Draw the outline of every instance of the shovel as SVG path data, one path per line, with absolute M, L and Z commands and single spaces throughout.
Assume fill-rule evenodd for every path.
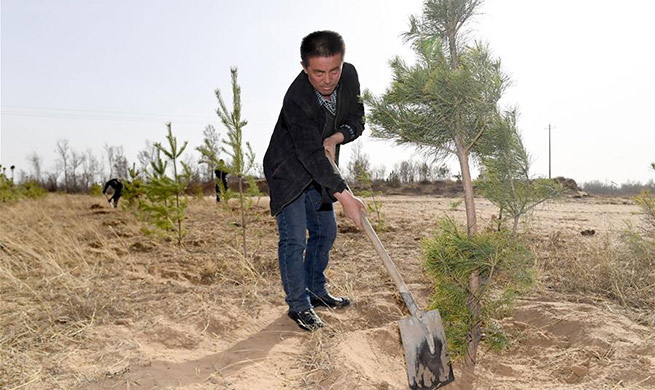
M 427 312 L 420 309 L 411 293 L 408 289 L 395 265 L 383 246 L 363 210 L 361 216 L 364 230 L 384 264 L 397 287 L 411 315 L 410 317 L 399 320 L 399 325 L 402 343 L 404 348 L 409 387 L 413 390 L 429 390 L 436 389 L 454 381 L 454 376 L 442 321 L 438 309 Z M 328 159 L 337 173 L 339 170 L 329 154 Z M 350 188 L 346 189 L 351 192 Z

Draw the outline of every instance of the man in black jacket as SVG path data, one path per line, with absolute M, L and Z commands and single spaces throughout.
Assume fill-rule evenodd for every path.
M 113 196 L 107 200 L 111 204 L 113 200 L 113 207 L 116 208 L 119 200 L 122 195 L 123 185 L 119 179 L 114 178 L 105 183 L 102 191 L 103 195 L 106 194 L 110 186 L 113 190 Z
M 312 308 L 318 306 L 341 308 L 350 304 L 349 298 L 332 296 L 326 289 L 326 279 L 324 273 L 329 261 L 329 254 L 337 234 L 336 219 L 332 203 L 339 200 L 346 214 L 361 228 L 361 213 L 365 208 L 364 204 L 350 193 L 344 180 L 331 166 L 326 153 L 338 162 L 340 145 L 350 142 L 360 136 L 364 128 L 364 109 L 360 96 L 359 80 L 354 66 L 343 61 L 345 45 L 341 36 L 333 31 L 317 31 L 306 36 L 301 43 L 301 64 L 303 69 L 290 86 L 284 98 L 282 109 L 264 158 L 264 171 L 270 190 L 271 214 L 276 216 L 279 234 L 278 257 L 281 275 L 290 317 L 303 329 L 311 331 L 323 327 L 323 322 Z
M 218 166 L 215 170 L 216 182 L 215 186 L 216 198 L 216 202 L 220 202 L 220 196 L 221 192 L 227 191 L 228 187 L 227 177 L 228 175 L 228 170 L 225 164 L 223 159 L 219 159 Z M 220 186 L 220 185 L 222 185 L 222 191 Z

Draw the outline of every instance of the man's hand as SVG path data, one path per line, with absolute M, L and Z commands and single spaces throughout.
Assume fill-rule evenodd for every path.
M 363 227 L 361 214 L 366 211 L 366 207 L 362 200 L 354 196 L 349 190 L 345 190 L 340 193 L 335 193 L 334 195 L 341 204 L 345 213 L 347 217 L 351 218 L 357 227 L 361 229 Z
M 344 137 L 342 133 L 338 132 L 323 140 L 323 145 L 325 150 L 333 160 L 336 160 L 336 145 L 337 145 L 344 141 Z

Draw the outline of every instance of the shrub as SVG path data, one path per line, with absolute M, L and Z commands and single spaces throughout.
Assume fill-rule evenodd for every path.
M 98 197 L 102 196 L 102 186 L 98 183 L 94 183 L 90 186 L 89 191 L 89 195 L 92 196 Z
M 636 197 L 635 196 L 635 201 L 641 208 L 644 214 L 644 218 L 646 223 L 646 234 L 655 234 L 655 191 L 651 192 L 646 190 Z M 655 242 L 655 235 L 653 238 Z
M 6 202 L 18 199 L 19 195 L 17 189 L 14 185 L 13 181 L 8 179 L 2 174 L 0 172 L 0 202 Z
M 125 202 L 123 206 L 138 211 L 141 207 L 141 203 L 145 197 L 145 192 L 146 192 L 143 181 L 140 174 L 141 172 L 136 167 L 134 163 L 133 166 L 128 169 L 129 179 L 124 181 L 124 186 L 123 195 Z
M 40 198 L 46 195 L 46 190 L 40 186 L 38 182 L 31 180 L 19 185 L 19 192 L 22 197 L 34 199 Z
M 13 179 L 8 179 L 5 175 L 0 173 L 0 202 L 5 202 L 16 201 L 20 199 L 27 198 L 35 199 L 40 198 L 46 195 L 46 191 L 35 181 L 28 181 L 19 185 L 15 185 Z
M 514 298 L 533 284 L 534 280 L 533 268 L 534 264 L 534 255 L 521 241 L 506 231 L 485 232 L 469 237 L 465 230 L 460 229 L 452 219 L 444 218 L 439 223 L 439 229 L 434 236 L 424 242 L 424 252 L 426 259 L 426 267 L 433 278 L 435 286 L 431 301 L 431 308 L 439 310 L 443 319 L 450 350 L 454 357 L 465 357 L 468 345 L 467 337 L 474 326 L 474 316 L 469 307 L 469 276 L 476 271 L 480 278 L 480 289 L 476 298 L 482 304 L 479 319 L 484 341 L 491 347 L 502 348 L 508 344 L 507 337 L 500 326 L 498 320 L 507 315 L 511 310 Z

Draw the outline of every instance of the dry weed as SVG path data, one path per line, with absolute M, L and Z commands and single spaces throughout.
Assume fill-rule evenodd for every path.
M 611 299 L 630 309 L 635 319 L 642 323 L 654 325 L 655 321 L 655 259 L 643 252 L 637 250 L 625 240 L 618 240 L 607 235 L 589 237 L 566 235 L 557 232 L 540 242 L 535 237 L 534 241 L 543 282 L 550 288 L 557 290 L 595 296 L 603 296 Z
M 99 221 L 95 223 L 77 223 L 80 213 L 91 213 L 85 203 L 78 202 L 74 197 L 50 196 L 45 199 L 36 201 L 26 201 L 0 208 L 0 294 L 4 303 L 0 309 L 0 323 L 3 331 L 0 340 L 0 353 L 3 363 L 0 369 L 0 387 L 9 389 L 30 384 L 42 386 L 47 382 L 51 388 L 59 388 L 57 381 L 58 360 L 63 357 L 59 354 L 84 339 L 86 330 L 107 315 L 119 315 L 124 312 L 120 299 L 112 293 L 112 288 L 102 287 L 100 282 L 106 274 L 106 265 L 115 263 L 122 248 L 110 244 Z
M 330 346 L 334 344 L 334 338 L 337 333 L 329 324 L 324 329 L 311 333 L 311 340 L 306 345 L 302 353 L 300 354 L 299 363 L 302 369 L 303 373 L 299 380 L 300 388 L 307 389 L 325 388 L 326 383 L 332 380 L 336 372 L 337 366 L 332 355 L 332 350 Z
M 243 255 L 240 240 L 240 232 L 231 214 L 210 200 L 191 200 L 188 210 L 189 220 L 189 240 L 200 235 L 208 236 L 205 243 L 212 247 L 212 256 L 202 263 L 201 276 L 203 283 L 208 284 L 219 282 L 227 282 L 236 285 L 250 286 L 251 290 L 257 290 L 261 287 L 267 287 L 273 273 L 277 274 L 276 242 L 271 239 L 276 238 L 274 221 L 268 217 L 268 210 L 262 208 L 263 201 L 259 200 L 256 204 L 253 213 L 257 213 L 259 218 L 248 224 L 248 243 L 249 251 L 247 256 Z M 211 221 L 211 228 L 201 221 L 207 220 Z M 188 248 L 190 252 L 194 251 Z
M 219 291 L 242 297 L 242 304 L 268 298 L 272 290 L 270 273 L 276 271 L 274 246 L 261 237 L 275 237 L 267 220 L 252 227 L 261 230 L 253 235 L 252 256 L 246 259 L 232 246 L 229 221 L 219 208 L 207 201 L 192 201 L 189 210 L 189 234 L 181 249 L 168 242 L 157 243 L 156 238 L 144 236 L 136 219 L 127 211 L 110 209 L 102 202 L 86 196 L 50 195 L 44 199 L 24 202 L 0 207 L 0 297 L 3 304 L 0 308 L 0 388 L 7 389 L 53 388 L 68 389 L 84 381 L 75 377 L 74 368 L 61 366 L 68 356 L 89 345 L 104 346 L 108 341 L 89 339 L 92 327 L 106 323 L 117 323 L 118 319 L 140 320 L 145 329 L 148 325 L 147 318 L 157 315 L 184 321 L 207 323 Z M 170 300 L 171 293 L 178 299 Z

